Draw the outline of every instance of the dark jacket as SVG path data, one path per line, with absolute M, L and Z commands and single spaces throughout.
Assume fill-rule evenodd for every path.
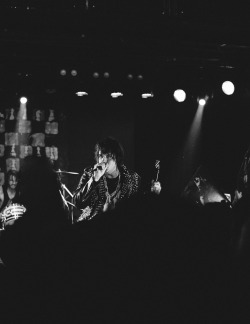
M 102 176 L 98 182 L 92 181 L 92 168 L 86 168 L 81 178 L 77 188 L 73 196 L 73 201 L 77 208 L 82 210 L 82 214 L 77 221 L 84 219 L 90 219 L 98 214 L 103 212 L 103 208 L 107 199 L 106 195 L 106 191 L 107 191 L 103 177 Z M 135 172 L 128 170 L 125 165 L 121 165 L 119 169 L 121 177 L 121 187 L 120 194 L 118 199 L 118 203 L 123 200 L 127 199 L 135 194 L 139 192 L 141 179 L 139 175 Z

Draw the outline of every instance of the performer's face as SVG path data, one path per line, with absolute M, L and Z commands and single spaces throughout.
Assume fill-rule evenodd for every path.
M 109 158 L 107 164 L 106 174 L 111 174 L 115 171 L 117 170 L 117 166 L 116 162 L 113 158 Z
M 107 174 L 111 174 L 112 172 L 116 171 L 117 167 L 116 161 L 114 157 L 113 158 L 111 154 L 103 154 L 100 152 L 99 151 L 98 158 L 98 163 L 105 163 L 105 164 L 107 168 L 105 173 Z
M 11 189 L 15 189 L 17 185 L 17 179 L 14 175 L 10 175 L 9 182 L 9 186 Z

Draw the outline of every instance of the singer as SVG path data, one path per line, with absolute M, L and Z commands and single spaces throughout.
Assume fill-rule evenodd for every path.
M 138 193 L 140 189 L 141 177 L 135 172 L 131 171 L 123 164 L 124 154 L 123 148 L 117 140 L 111 137 L 108 137 L 103 140 L 98 142 L 95 146 L 94 154 L 96 164 L 91 168 L 86 168 L 73 195 L 74 204 L 81 211 L 81 215 L 75 221 L 88 220 L 99 214 L 115 208 L 116 204 Z

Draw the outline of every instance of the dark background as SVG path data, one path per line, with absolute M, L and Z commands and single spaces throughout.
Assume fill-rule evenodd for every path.
M 207 93 L 209 100 L 204 111 L 198 156 L 193 169 L 202 166 L 221 190 L 232 194 L 235 188 L 239 169 L 249 144 L 249 114 L 250 100 L 249 59 L 250 49 L 249 38 L 250 24 L 248 20 L 250 5 L 245 2 L 229 3 L 225 1 L 132 1 L 72 1 L 29 1 L 2 1 L 0 7 L 0 103 L 2 107 L 18 106 L 19 97 L 25 94 L 28 98 L 27 110 L 35 107 L 54 108 L 66 116 L 60 129 L 63 139 L 63 149 L 59 152 L 63 160 L 61 167 L 67 170 L 81 173 L 85 167 L 93 163 L 93 146 L 98 139 L 111 135 L 120 140 L 126 151 L 126 164 L 137 171 L 148 181 L 156 175 L 154 165 L 156 158 L 161 161 L 160 179 L 164 188 L 182 191 L 189 174 L 184 174 L 183 146 L 198 106 L 196 98 Z M 221 83 L 225 78 L 235 82 L 236 92 L 231 96 L 226 96 L 221 90 Z M 188 94 L 185 103 L 177 103 L 172 95 L 176 87 L 183 87 Z M 62 178 L 70 190 L 74 190 L 80 177 L 73 175 L 67 175 Z M 155 97 L 144 100 L 140 97 L 143 91 L 152 91 Z M 114 99 L 110 97 L 110 91 L 122 91 L 124 96 Z M 74 94 L 79 90 L 88 91 L 88 97 L 78 97 Z M 70 75 L 72 70 L 77 70 L 77 76 Z M 66 76 L 59 74 L 62 69 L 66 70 Z M 100 73 L 98 78 L 93 77 L 94 72 Z M 133 80 L 128 79 L 128 74 L 133 74 Z M 105 72 L 109 72 L 109 78 L 104 77 Z

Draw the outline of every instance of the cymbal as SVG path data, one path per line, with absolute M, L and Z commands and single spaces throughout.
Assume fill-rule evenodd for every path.
M 78 175 L 79 173 L 67 171 L 58 170 L 54 172 L 57 172 L 55 173 L 69 174 Z

